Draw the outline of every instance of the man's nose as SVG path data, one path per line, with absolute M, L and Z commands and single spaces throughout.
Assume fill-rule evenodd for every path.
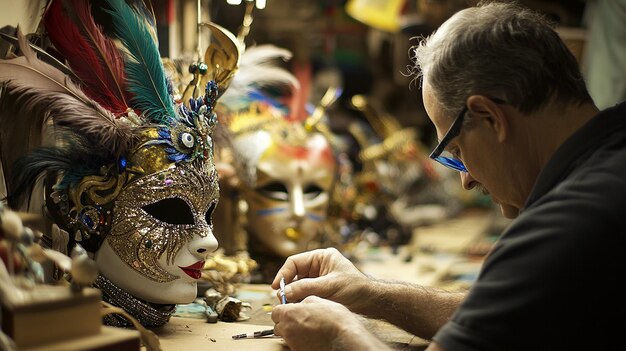
M 477 181 L 473 178 L 469 172 L 460 172 L 461 182 L 464 189 L 469 190 L 473 189 L 477 184 Z

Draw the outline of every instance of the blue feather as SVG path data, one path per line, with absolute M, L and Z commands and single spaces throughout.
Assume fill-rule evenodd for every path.
M 157 47 L 146 24 L 133 9 L 122 0 L 107 0 L 112 10 L 105 10 L 111 14 L 115 35 L 121 42 L 127 50 L 127 56 L 125 70 L 129 84 L 129 90 L 134 94 L 133 107 L 140 110 L 151 122 L 162 124 L 169 124 L 175 119 L 173 100 L 168 91 L 168 83 Z
M 285 108 L 284 104 L 282 104 L 276 100 L 264 94 L 258 90 L 253 90 L 249 92 L 248 96 L 251 100 L 252 101 L 262 101 L 274 107 L 279 109 L 283 109 Z
M 158 130 L 158 134 L 161 139 L 171 139 L 171 135 L 168 129 L 163 128 L 159 128 Z
M 180 153 L 175 153 L 177 154 L 169 154 L 168 157 L 169 160 L 175 162 L 179 162 L 183 160 L 187 160 L 190 158 L 189 155 Z

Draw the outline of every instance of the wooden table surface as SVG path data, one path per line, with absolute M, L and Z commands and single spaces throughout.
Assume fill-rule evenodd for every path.
M 200 319 L 173 317 L 169 323 L 157 332 L 163 351 L 188 350 L 196 350 L 209 349 L 213 351 L 230 351 L 243 350 L 266 351 L 283 351 L 289 349 L 280 337 L 267 337 L 255 339 L 232 339 L 233 335 L 268 329 L 274 327 L 270 325 L 259 325 L 239 322 L 233 323 L 222 322 L 214 323 L 207 323 Z M 396 350 L 415 351 L 420 351 L 425 349 L 428 343 L 385 322 L 370 320 L 368 329 Z
M 280 337 L 268 337 L 257 339 L 232 339 L 234 335 L 269 329 L 273 327 L 270 312 L 273 305 L 278 303 L 275 293 L 268 284 L 245 284 L 240 287 L 237 297 L 244 301 L 249 302 L 252 307 L 246 313 L 250 318 L 245 321 L 208 323 L 203 318 L 173 317 L 167 325 L 154 331 L 158 335 L 163 351 L 192 350 L 206 348 L 215 351 L 227 350 L 232 351 L 240 350 L 273 351 L 288 350 L 288 348 Z M 369 330 L 395 349 L 400 350 L 424 350 L 428 343 L 383 321 L 367 320 Z

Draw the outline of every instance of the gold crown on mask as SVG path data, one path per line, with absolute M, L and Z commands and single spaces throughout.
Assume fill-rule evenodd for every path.
M 16 208 L 24 204 L 39 177 L 46 175 L 46 205 L 49 213 L 60 227 L 71 233 L 71 241 L 79 241 L 89 251 L 95 252 L 110 230 L 116 201 L 123 189 L 141 183 L 141 179 L 154 174 L 165 188 L 173 185 L 172 174 L 182 175 L 185 171 L 206 175 L 210 186 L 216 191 L 218 186 L 213 156 L 213 132 L 217 125 L 217 118 L 213 110 L 217 100 L 226 88 L 236 67 L 239 51 L 234 36 L 219 26 L 208 24 L 219 39 L 206 50 L 215 61 L 206 63 L 208 74 L 203 78 L 201 93 L 197 92 L 183 104 L 174 99 L 172 85 L 159 56 L 155 20 L 151 9 L 141 1 L 107 0 L 102 2 L 79 0 L 54 0 L 47 10 L 43 23 L 50 41 L 69 66 L 51 65 L 39 59 L 25 37 L 18 31 L 20 56 L 0 61 L 0 80 L 3 84 L 0 99 L 0 128 L 2 139 L 2 164 L 13 164 L 7 183 L 9 205 Z M 48 121 L 52 126 L 55 144 L 41 147 L 41 132 Z M 21 138 L 31 141 L 24 147 L 6 147 L 17 142 Z M 96 18 L 108 19 L 96 23 Z
M 305 124 L 287 119 L 285 112 L 278 109 L 271 105 L 261 101 L 255 101 L 250 103 L 249 108 L 237 112 L 229 117 L 230 121 L 228 128 L 235 138 L 252 132 L 263 131 L 267 131 L 276 144 L 288 144 L 294 146 L 300 146 L 304 144 L 309 133 L 312 132 L 317 132 L 317 130 L 310 131 L 305 128 Z
M 330 86 L 316 107 L 302 102 L 301 106 L 287 106 L 284 102 L 290 100 L 302 101 L 302 86 L 288 71 L 264 61 L 264 65 L 254 65 L 256 70 L 262 71 L 270 68 L 272 75 L 283 74 L 283 78 L 267 82 L 239 82 L 239 77 L 235 77 L 233 84 L 237 86 L 248 83 L 251 87 L 243 92 L 236 96 L 234 91 L 229 91 L 222 102 L 220 108 L 220 119 L 234 138 L 235 137 L 262 130 L 269 132 L 274 140 L 293 145 L 301 145 L 310 133 L 323 133 L 331 142 L 334 138 L 327 124 L 325 110 L 342 94 L 342 89 L 336 86 Z M 262 85 L 278 87 L 290 86 L 290 89 L 284 89 L 267 93 Z M 240 71 L 247 71 L 246 65 L 242 65 Z M 260 77 L 270 75 L 260 73 Z M 264 56 L 255 53 L 251 56 Z M 270 52 L 276 48 L 267 48 Z M 243 53 L 244 59 L 247 53 Z M 278 56 L 280 52 L 273 55 Z
M 239 171 L 239 177 L 249 186 L 256 182 L 256 162 L 262 147 L 261 145 L 252 145 L 259 132 L 266 132 L 273 145 L 288 145 L 292 147 L 304 147 L 314 134 L 322 134 L 333 148 L 336 140 L 327 123 L 326 109 L 341 95 L 342 91 L 340 87 L 332 85 L 328 87 L 325 93 L 316 106 L 305 103 L 310 81 L 306 70 L 302 71 L 304 78 L 299 80 L 289 71 L 277 65 L 274 59 L 279 57 L 286 58 L 291 57 L 280 48 L 267 46 L 252 47 L 242 54 L 239 72 L 234 78 L 231 87 L 220 102 L 219 111 L 220 122 L 226 127 L 233 140 L 232 150 L 235 155 L 235 164 Z M 246 81 L 248 70 L 254 70 L 257 79 L 253 81 Z M 254 58 L 248 62 L 247 56 Z

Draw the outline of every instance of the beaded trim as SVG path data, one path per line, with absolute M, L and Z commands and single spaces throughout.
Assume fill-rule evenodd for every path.
M 138 299 L 115 285 L 109 280 L 100 274 L 92 286 L 101 290 L 103 300 L 123 309 L 132 316 L 139 321 L 139 323 L 145 327 L 160 327 L 167 323 L 172 315 L 175 311 L 175 305 L 159 305 L 158 309 L 154 305 Z M 105 325 L 117 327 L 132 327 L 132 324 L 123 316 L 116 314 L 109 314 L 103 317 L 103 321 Z

